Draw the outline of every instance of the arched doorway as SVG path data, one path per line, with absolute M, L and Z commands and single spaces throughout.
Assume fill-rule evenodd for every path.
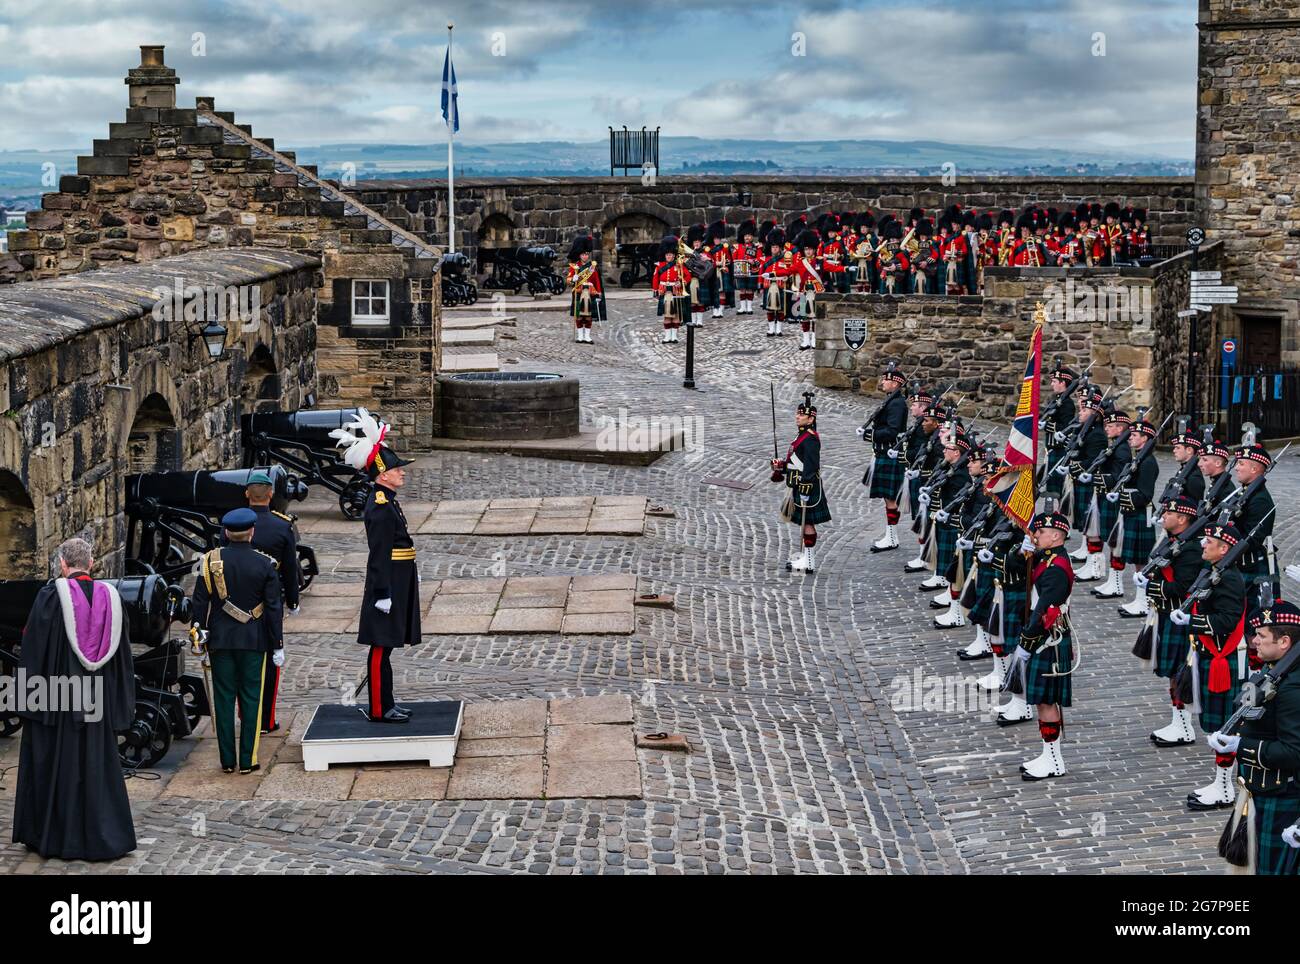
M 0 469 L 0 579 L 41 579 L 46 571 L 46 566 L 38 563 L 34 504 L 19 478 L 10 472 Z
M 491 271 L 496 259 L 496 252 L 500 249 L 517 246 L 514 223 L 507 215 L 497 212 L 487 216 L 479 228 L 477 235 L 477 269 L 480 274 Z
M 241 401 L 240 414 L 247 414 L 260 411 L 276 410 L 279 405 L 281 390 L 279 372 L 271 352 L 265 345 L 258 343 L 248 361 L 241 387 Z
M 152 393 L 143 400 L 136 412 L 128 437 L 128 473 L 133 474 L 139 473 L 178 470 L 181 466 L 180 437 L 173 414 L 166 400 L 161 394 Z
M 667 223 L 659 217 L 643 212 L 627 212 L 608 221 L 601 234 L 601 259 L 603 277 L 612 280 L 617 279 L 623 287 L 648 286 L 650 282 L 658 244 L 670 231 Z

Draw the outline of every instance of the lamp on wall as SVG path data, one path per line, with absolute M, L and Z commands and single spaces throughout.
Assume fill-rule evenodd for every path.
M 750 207 L 752 202 L 752 192 L 741 190 L 737 195 L 737 205 L 743 207 Z
M 226 328 L 217 321 L 211 321 L 195 335 L 191 328 L 191 343 L 195 337 L 201 337 L 211 360 L 219 360 L 225 353 L 225 343 L 228 332 Z

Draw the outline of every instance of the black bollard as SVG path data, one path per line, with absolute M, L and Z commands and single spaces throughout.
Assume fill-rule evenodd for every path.
M 695 389 L 694 370 L 694 334 L 696 326 L 694 323 L 687 323 L 686 367 L 683 384 L 683 388 Z

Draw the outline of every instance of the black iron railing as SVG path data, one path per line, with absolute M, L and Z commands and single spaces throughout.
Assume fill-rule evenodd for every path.
M 1300 436 L 1300 369 L 1295 366 L 1281 366 L 1268 369 L 1257 369 L 1253 372 L 1230 371 L 1214 375 L 1216 401 L 1220 409 L 1219 425 L 1224 426 L 1224 438 L 1236 441 L 1240 437 L 1242 425 L 1247 422 L 1255 424 L 1261 441 Z
M 630 130 L 625 127 L 618 131 L 610 127 L 610 157 L 611 177 L 618 168 L 625 174 L 634 169 L 639 172 L 652 168 L 656 173 L 659 169 L 659 127 L 651 131 L 644 127 L 640 131 Z

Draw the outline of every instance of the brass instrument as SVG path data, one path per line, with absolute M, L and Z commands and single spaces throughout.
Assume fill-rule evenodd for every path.
M 587 266 L 574 276 L 573 283 L 573 290 L 577 292 L 588 283 L 596 268 L 596 263 L 594 260 L 589 262 Z M 571 263 L 570 268 L 578 272 L 578 263 Z

